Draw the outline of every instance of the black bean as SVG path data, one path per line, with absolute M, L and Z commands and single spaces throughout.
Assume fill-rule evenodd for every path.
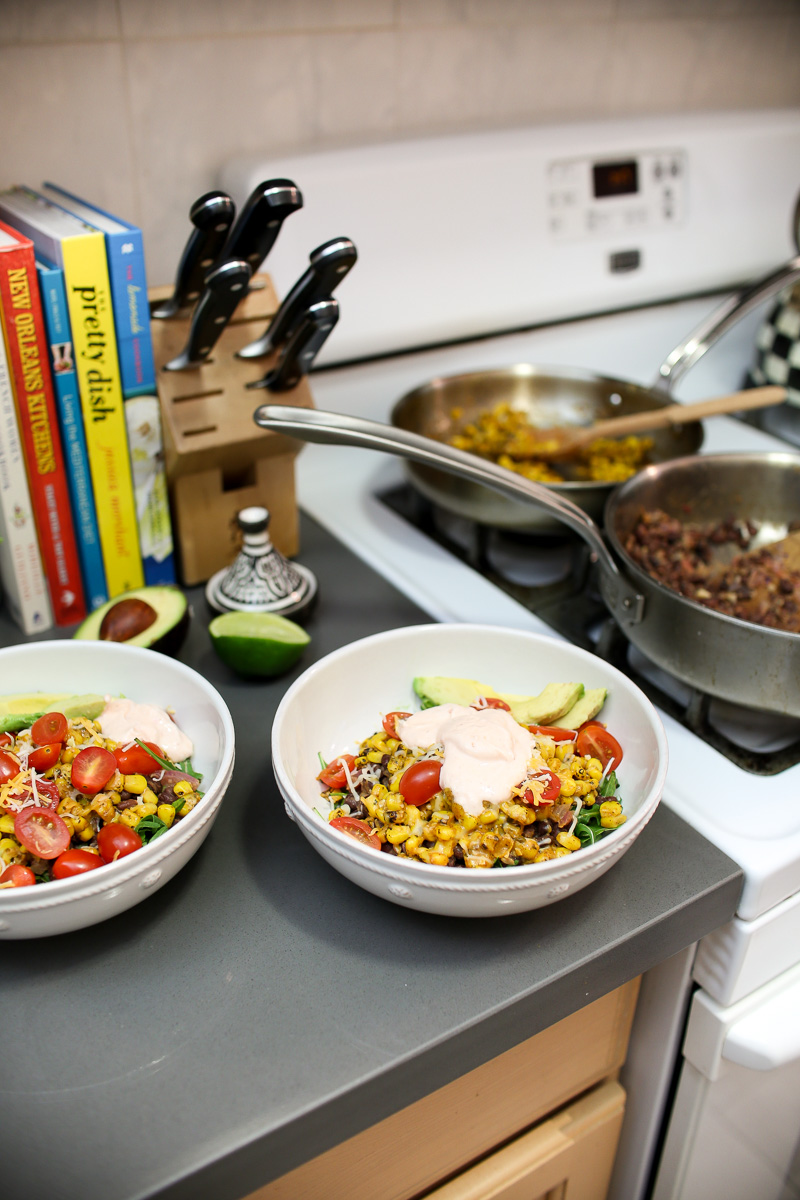
M 350 810 L 350 815 L 360 819 L 365 819 L 368 815 L 368 810 L 362 801 L 356 800 L 351 796 L 347 802 Z
M 389 854 L 397 856 L 399 852 L 393 844 L 387 841 L 381 844 L 381 851 Z

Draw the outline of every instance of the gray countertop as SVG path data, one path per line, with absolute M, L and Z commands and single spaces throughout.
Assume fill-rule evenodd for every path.
M 195 857 L 171 883 L 127 913 L 76 934 L 0 945 L 3 1017 L 0 1123 L 7 1152 L 0 1167 L 0 1191 L 9 1196 L 34 1192 L 51 1200 L 234 1200 L 493 1057 L 680 950 L 732 917 L 741 885 L 740 868 L 662 805 L 634 845 L 613 869 L 587 889 L 546 909 L 501 919 L 461 921 L 407 911 L 363 892 L 326 865 L 287 818 L 272 775 L 269 746 L 272 715 L 288 683 L 315 659 L 359 636 L 429 618 L 316 525 L 305 520 L 299 559 L 318 575 L 321 596 L 308 626 L 313 643 L 295 671 L 273 682 L 237 679 L 214 656 L 207 633 L 209 615 L 200 589 L 190 589 L 195 618 L 181 658 L 215 683 L 230 707 L 237 735 L 236 770 L 215 826 Z M 2 613 L 0 645 L 22 640 Z

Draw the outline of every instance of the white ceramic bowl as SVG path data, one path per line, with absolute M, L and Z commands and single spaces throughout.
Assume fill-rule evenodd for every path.
M 159 838 L 134 853 L 81 876 L 24 888 L 0 890 L 0 938 L 32 938 L 88 927 L 128 909 L 158 890 L 190 859 L 208 834 L 232 775 L 234 758 L 234 728 L 227 706 L 216 690 L 199 674 L 182 663 L 151 650 L 107 642 L 49 641 L 22 644 L 0 650 L 0 693 L 7 695 L 32 692 L 122 694 L 136 701 L 154 703 L 173 709 L 178 723 L 194 743 L 193 765 L 202 773 L 203 798 L 190 813 Z
M 645 695 L 623 674 L 594 655 L 552 637 L 492 626 L 431 624 L 400 629 L 367 637 L 328 655 L 303 673 L 287 691 L 277 711 L 272 734 L 273 767 L 288 813 L 327 862 L 363 888 L 400 905 L 442 915 L 473 917 L 507 914 L 541 907 L 583 888 L 608 870 L 632 844 L 656 809 L 663 789 L 667 766 L 667 742 L 659 716 Z M 587 689 L 604 686 L 610 694 L 599 717 L 623 744 L 624 760 L 617 773 L 627 822 L 593 846 L 559 859 L 501 870 L 458 870 L 405 860 L 371 849 L 330 827 L 313 809 L 320 806 L 319 753 L 327 761 L 343 752 L 353 752 L 358 742 L 380 728 L 382 714 L 396 710 L 416 711 L 420 705 L 413 692 L 412 679 L 423 674 L 475 678 L 500 692 L 534 695 L 551 681 L 580 681 Z

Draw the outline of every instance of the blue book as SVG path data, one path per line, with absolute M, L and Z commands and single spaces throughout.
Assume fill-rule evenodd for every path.
M 87 606 L 90 611 L 105 603 L 109 599 L 91 480 L 78 385 L 74 362 L 71 328 L 67 304 L 63 269 L 37 255 L 36 263 L 48 342 L 59 423 L 61 429 L 68 486 L 75 525 L 77 547 Z
M 142 233 L 138 227 L 112 215 L 51 183 L 45 183 L 41 189 L 42 195 L 104 233 L 106 245 L 121 377 L 141 550 L 146 585 L 167 585 L 176 583 L 174 551 L 164 459 L 160 407 L 157 394 Z

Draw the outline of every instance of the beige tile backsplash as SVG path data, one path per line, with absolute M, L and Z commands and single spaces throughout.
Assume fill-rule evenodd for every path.
M 188 231 L 188 211 L 193 199 L 216 184 L 219 167 L 233 156 L 262 153 L 267 157 L 326 146 L 529 123 L 696 110 L 800 106 L 800 0 L 192 0 L 0 0 L 0 185 L 52 178 L 143 225 L 151 282 L 169 282 Z

